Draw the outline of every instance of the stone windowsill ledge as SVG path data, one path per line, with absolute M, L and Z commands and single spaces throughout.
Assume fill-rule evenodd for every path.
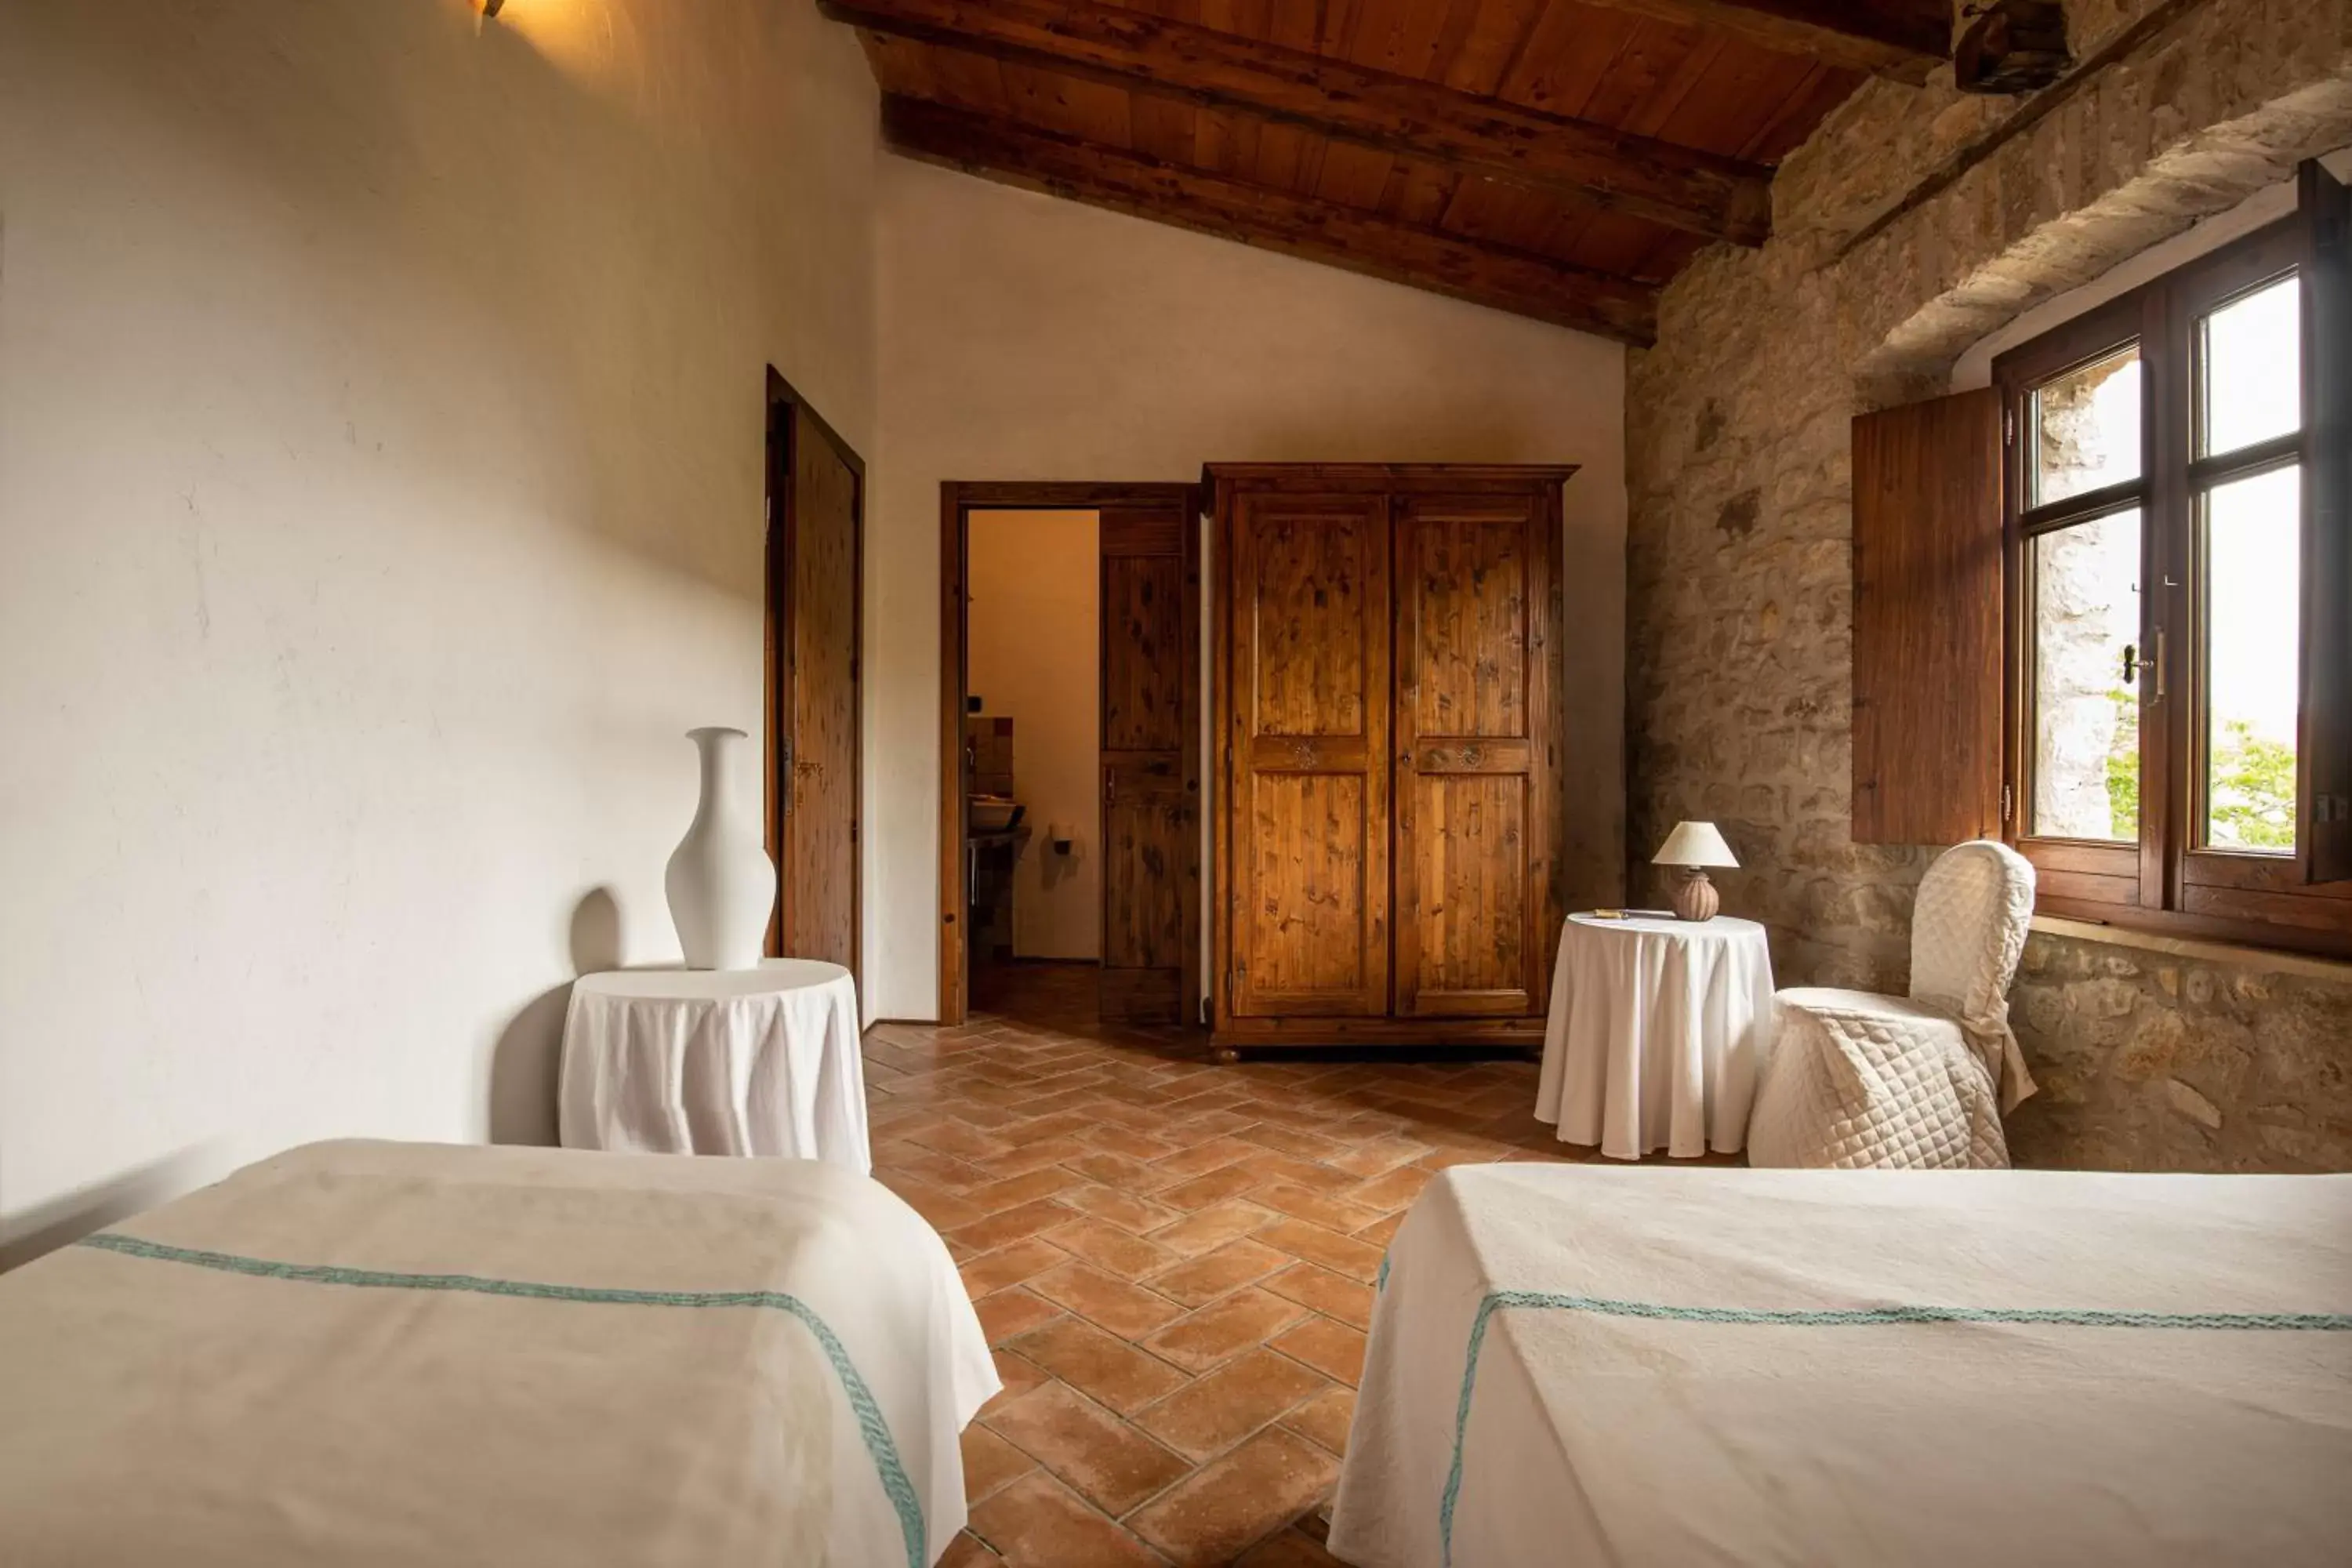
M 2197 939 L 2177 937 L 2095 922 L 2037 914 L 2031 919 L 2031 931 L 2095 943 L 2161 952 L 2180 958 L 2271 973 L 2303 976 L 2352 985 L 2352 962 Z

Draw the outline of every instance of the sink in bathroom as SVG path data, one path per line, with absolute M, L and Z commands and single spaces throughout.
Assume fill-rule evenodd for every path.
M 1007 831 L 1016 826 L 1025 811 L 1025 807 L 1006 796 L 974 795 L 968 797 L 968 829 L 974 833 L 992 833 Z

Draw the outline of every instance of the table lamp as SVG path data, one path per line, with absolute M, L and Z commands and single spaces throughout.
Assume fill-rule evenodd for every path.
M 1720 910 L 1720 898 L 1706 873 L 1708 867 L 1735 868 L 1739 864 L 1715 825 L 1708 822 L 1680 821 L 1653 860 L 1654 864 L 1685 868 L 1683 879 L 1673 894 L 1673 905 L 1676 918 L 1688 921 L 1705 921 L 1713 919 Z

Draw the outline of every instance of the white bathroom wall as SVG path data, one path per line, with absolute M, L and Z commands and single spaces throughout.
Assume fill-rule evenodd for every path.
M 983 700 L 985 714 L 1013 719 L 1015 790 L 1034 833 L 1015 867 L 1013 938 L 1016 957 L 1096 961 L 1100 958 L 1101 881 L 1098 855 L 1100 660 L 1098 518 L 1092 510 L 981 510 L 971 513 L 968 552 L 968 690 Z M 1068 857 L 1054 854 L 1048 829 L 1057 823 L 1074 829 Z

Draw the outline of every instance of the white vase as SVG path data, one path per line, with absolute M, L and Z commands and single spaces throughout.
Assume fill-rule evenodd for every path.
M 708 726 L 687 733 L 700 753 L 700 795 L 696 815 L 667 864 L 665 889 L 688 968 L 701 970 L 741 970 L 758 966 L 777 889 L 777 874 L 760 837 L 737 810 L 732 744 L 746 738 L 744 731 Z

